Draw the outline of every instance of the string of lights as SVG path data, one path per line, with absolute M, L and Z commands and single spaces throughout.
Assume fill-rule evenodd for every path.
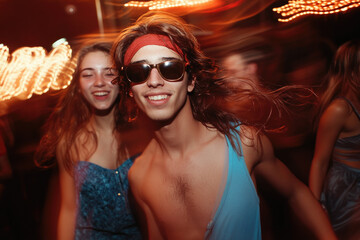
M 298 17 L 306 15 L 318 15 L 333 14 L 347 11 L 352 8 L 359 7 L 360 5 L 360 0 L 291 0 L 286 5 L 272 9 L 283 17 L 278 19 L 278 21 L 283 22 L 288 22 Z
M 194 0 L 196 1 L 190 0 L 171 0 L 167 1 L 163 0 L 152 0 L 154 1 L 149 1 L 145 2 L 141 1 L 131 1 L 123 5 L 126 7 L 145 7 L 150 9 L 148 10 L 157 10 L 166 8 L 177 7 L 191 7 L 197 5 L 206 3 L 211 1 L 213 0 Z
M 72 50 L 66 42 L 54 48 L 48 55 L 44 48 L 40 47 L 23 47 L 16 50 L 10 55 L 8 47 L 4 45 L 0 45 L 0 101 L 7 100 L 17 96 L 20 99 L 28 99 L 34 94 L 40 95 L 52 89 L 57 90 L 64 89 L 70 84 L 75 67 L 75 59 L 71 59 Z

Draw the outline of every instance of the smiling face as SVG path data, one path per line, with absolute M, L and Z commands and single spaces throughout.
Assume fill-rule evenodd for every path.
M 112 67 L 111 56 L 105 52 L 99 51 L 91 52 L 86 55 L 80 65 L 80 74 L 79 78 L 80 88 L 83 95 L 93 108 L 99 111 L 108 110 L 112 107 L 119 93 L 119 89 L 117 85 L 113 85 L 111 82 L 117 75 L 116 71 Z
M 145 82 L 138 84 L 133 84 L 131 90 L 135 100 L 140 109 L 151 119 L 161 121 L 169 120 L 174 117 L 177 113 L 181 111 L 187 100 L 187 93 L 192 91 L 194 87 L 193 81 L 188 85 L 188 76 L 186 71 L 183 78 L 178 81 L 170 82 L 163 79 L 155 67 L 151 71 L 149 76 Z M 166 60 L 177 59 L 182 60 L 182 58 L 175 52 L 163 46 L 153 45 L 148 45 L 139 49 L 131 60 L 131 63 L 139 63 L 156 64 Z

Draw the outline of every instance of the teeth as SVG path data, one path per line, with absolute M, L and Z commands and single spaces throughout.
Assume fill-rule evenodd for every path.
M 104 96 L 108 94 L 107 92 L 95 92 L 94 95 L 97 96 Z
M 168 95 L 157 95 L 155 96 L 149 96 L 147 97 L 151 100 L 162 100 L 168 98 Z

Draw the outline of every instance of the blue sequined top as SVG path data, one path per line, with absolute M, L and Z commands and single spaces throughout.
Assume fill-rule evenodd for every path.
M 133 240 L 141 239 L 141 235 L 130 209 L 127 194 L 129 186 L 127 175 L 129 169 L 132 165 L 135 157 L 131 157 L 116 169 L 107 169 L 93 163 L 84 161 L 79 161 L 75 168 L 75 175 L 74 175 L 77 193 L 78 209 L 76 220 L 75 239 L 82 240 L 91 240 L 120 239 Z

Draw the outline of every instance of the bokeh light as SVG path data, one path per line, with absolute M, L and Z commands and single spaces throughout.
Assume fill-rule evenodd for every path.
M 28 99 L 34 94 L 42 95 L 51 89 L 55 90 L 64 89 L 70 84 L 75 65 L 75 59 L 71 59 L 72 55 L 72 50 L 68 43 L 65 42 L 56 47 L 49 53 L 42 47 L 23 47 L 16 50 L 10 55 L 9 49 L 6 45 L 0 46 L 0 101 L 7 100 L 16 97 L 20 99 Z
M 347 11 L 352 8 L 359 7 L 360 5 L 360 0 L 316 0 L 318 1 L 312 0 L 292 0 L 294 1 L 289 1 L 289 3 L 283 6 L 274 9 L 272 10 L 280 14 L 284 18 L 279 18 L 278 21 L 283 22 L 288 22 L 298 17 L 306 15 L 321 15 L 338 13 Z

